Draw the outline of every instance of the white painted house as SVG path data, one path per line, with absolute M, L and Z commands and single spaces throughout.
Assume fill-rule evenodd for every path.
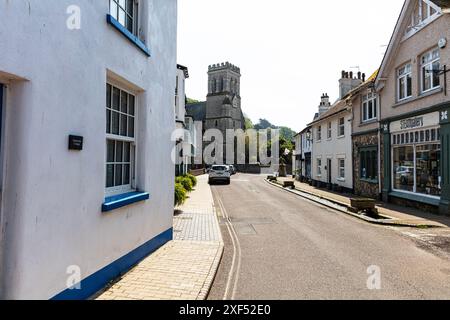
M 176 146 L 176 162 L 175 171 L 176 175 L 183 175 L 188 173 L 190 159 L 187 151 L 191 149 L 190 147 L 186 130 L 186 102 L 185 83 L 189 76 L 188 68 L 178 64 L 177 67 L 176 83 L 175 96 L 175 116 L 176 130 L 174 139 Z
M 311 160 L 312 170 L 312 177 L 313 183 L 331 188 L 336 186 L 345 191 L 352 192 L 353 188 L 352 139 L 352 112 L 351 105 L 347 104 L 345 97 L 352 90 L 362 84 L 361 74 L 359 72 L 358 77 L 353 77 L 353 73 L 343 72 L 339 81 L 340 97 L 332 106 L 330 104 L 328 95 L 323 95 L 319 108 L 319 112 L 315 120 L 310 124 L 313 137 L 312 156 Z
M 0 96 L 1 124 L 0 191 L 0 299 L 85 299 L 172 238 L 173 198 L 173 171 L 171 134 L 175 128 L 173 102 L 176 56 L 177 0 L 60 0 L 56 1 L 28 0 L 0 1 Z

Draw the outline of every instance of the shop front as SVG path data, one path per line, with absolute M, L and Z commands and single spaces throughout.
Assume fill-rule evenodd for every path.
M 385 198 L 391 201 L 445 214 L 450 214 L 448 207 L 450 195 L 449 184 L 449 156 L 450 148 L 449 141 L 450 131 L 448 119 L 445 123 L 445 116 L 448 110 L 444 108 L 434 112 L 416 115 L 383 124 L 385 165 L 384 172 L 384 186 L 383 191 Z

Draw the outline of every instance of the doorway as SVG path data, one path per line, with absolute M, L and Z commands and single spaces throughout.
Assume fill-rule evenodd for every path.
M 327 159 L 327 177 L 328 181 L 327 181 L 330 186 L 332 183 L 332 159 Z

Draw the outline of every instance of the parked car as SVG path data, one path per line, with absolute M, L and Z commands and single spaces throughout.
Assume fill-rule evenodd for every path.
M 235 165 L 229 165 L 228 168 L 229 166 L 229 170 L 231 175 L 235 175 L 237 172 L 235 167 L 233 166 Z
M 208 183 L 211 184 L 218 182 L 222 182 L 228 184 L 232 183 L 231 182 L 231 175 L 228 166 L 224 165 L 216 165 L 212 166 L 209 172 L 209 176 Z
M 406 185 L 414 179 L 414 167 L 400 166 L 397 168 L 396 174 L 399 179 L 400 177 L 400 182 L 402 185 Z

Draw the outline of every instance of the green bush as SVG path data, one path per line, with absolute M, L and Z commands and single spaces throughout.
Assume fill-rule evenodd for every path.
M 196 187 L 198 182 L 196 177 L 194 175 L 190 174 L 187 174 L 183 177 L 189 178 L 191 181 L 194 188 Z
M 191 192 L 193 189 L 193 185 L 192 180 L 186 177 L 177 177 L 175 182 L 181 184 L 187 192 Z
M 186 201 L 187 197 L 187 192 L 183 185 L 179 183 L 176 183 L 175 186 L 175 206 L 179 206 L 183 204 Z

